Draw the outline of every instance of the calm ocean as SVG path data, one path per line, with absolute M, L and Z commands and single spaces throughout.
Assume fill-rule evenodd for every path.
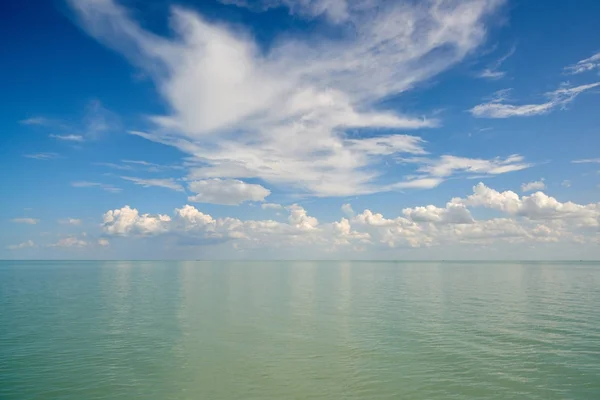
M 0 400 L 49 399 L 254 399 L 258 400 L 317 399 L 600 399 L 600 263 L 570 263 L 284 262 L 1 262 L 0 267 Z

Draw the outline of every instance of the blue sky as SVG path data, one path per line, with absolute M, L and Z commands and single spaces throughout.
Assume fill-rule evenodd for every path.
M 532 259 L 565 258 L 600 258 L 600 27 L 600 4 L 593 2 L 472 0 L 462 1 L 231 0 L 166 2 L 91 0 L 41 2 L 33 8 L 24 1 L 2 2 L 0 84 L 2 95 L 0 178 L 4 188 L 1 207 L 0 258 L 155 258 L 176 259 L 231 258 Z

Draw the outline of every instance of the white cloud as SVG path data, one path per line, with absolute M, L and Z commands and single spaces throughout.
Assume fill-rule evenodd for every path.
M 474 194 L 469 196 L 465 199 L 453 199 L 452 202 L 456 204 L 461 204 L 469 206 L 481 206 L 499 210 L 510 215 L 522 216 L 532 220 L 572 219 L 577 224 L 588 226 L 600 226 L 600 204 L 595 204 L 581 205 L 570 202 L 561 203 L 554 198 L 547 195 L 542 192 L 536 192 L 529 196 L 520 197 L 517 193 L 511 191 L 499 192 L 486 186 L 481 182 L 473 188 Z
M 302 207 L 296 204 L 286 207 L 289 211 L 290 215 L 288 219 L 290 224 L 291 225 L 302 230 L 312 230 L 316 228 L 319 223 L 317 219 L 308 215 L 306 210 Z
M 101 239 L 98 240 L 98 245 L 103 246 L 101 247 L 106 247 L 110 245 L 110 242 L 106 239 L 101 238 Z
M 474 220 L 470 212 L 465 205 L 461 204 L 448 203 L 445 208 L 440 208 L 433 205 L 423 206 L 412 208 L 406 208 L 402 211 L 405 217 L 414 222 L 429 222 L 447 224 L 467 224 L 474 223 Z
M 50 160 L 58 158 L 60 156 L 56 153 L 50 152 L 42 152 L 44 153 L 39 153 L 25 154 L 24 157 L 29 158 L 40 160 Z
M 561 184 L 561 186 L 568 188 L 571 187 L 571 183 L 572 184 L 570 180 L 563 180 Z
M 52 122 L 48 119 L 44 117 L 38 117 L 40 116 L 36 117 L 32 117 L 19 121 L 21 124 L 26 125 L 47 125 L 51 123 Z
M 177 191 L 184 191 L 184 189 L 181 185 L 171 178 L 161 179 L 148 179 L 133 177 L 121 176 L 122 179 L 130 181 L 136 184 L 145 187 L 161 187 Z
M 109 168 L 119 170 L 129 171 L 133 170 L 133 167 L 129 165 L 124 165 L 106 162 L 96 162 L 92 164 L 94 165 L 107 167 Z
M 522 184 L 521 187 L 522 192 L 527 192 L 541 190 L 545 189 L 546 187 L 543 177 L 542 179 L 538 181 L 534 181 Z
M 80 220 L 82 219 L 71 218 L 68 218 L 57 221 L 61 224 L 66 225 L 80 225 L 82 221 Z
M 289 214 L 287 223 L 270 220 L 244 220 L 228 217 L 216 218 L 189 205 L 174 210 L 174 216 L 141 214 L 135 209 L 128 207 L 107 212 L 104 216 L 103 230 L 106 235 L 143 237 L 161 235 L 166 239 L 159 243 L 178 243 L 182 245 L 208 245 L 228 243 L 235 244 L 232 250 L 285 248 L 287 252 L 296 247 L 307 246 L 306 258 L 318 251 L 337 251 L 344 247 L 351 251 L 370 251 L 376 253 L 382 248 L 424 248 L 436 246 L 450 246 L 454 248 L 475 244 L 480 245 L 555 243 L 595 243 L 595 234 L 600 226 L 600 203 L 584 205 L 568 202 L 561 202 L 541 192 L 522 197 L 511 191 L 499 192 L 480 183 L 473 188 L 473 194 L 463 198 L 453 198 L 443 208 L 432 204 L 402 209 L 402 216 L 389 218 L 368 209 L 352 217 L 330 222 L 322 222 L 311 216 L 302 206 L 295 204 L 285 208 Z M 478 220 L 473 217 L 470 210 L 475 207 L 487 207 L 503 213 L 501 217 Z
M 185 168 L 179 165 L 164 165 L 150 162 L 142 160 L 122 160 L 120 161 L 126 164 L 131 164 L 137 166 L 141 166 L 146 167 L 146 170 L 150 172 L 157 172 L 170 169 L 175 170 L 181 170 Z M 121 165 L 121 167 L 131 167 L 129 166 L 125 166 Z
M 101 102 L 97 100 L 92 100 L 87 106 L 78 128 L 86 139 L 95 140 L 99 139 L 109 132 L 114 131 L 121 125 L 116 114 L 104 107 Z
M 39 223 L 39 219 L 31 218 L 15 218 L 11 220 L 12 222 L 17 223 L 27 224 L 34 225 L 38 223 Z
M 546 102 L 537 104 L 514 105 L 504 103 L 504 99 L 495 99 L 490 102 L 477 105 L 469 110 L 475 117 L 484 118 L 497 118 L 524 117 L 545 114 L 559 107 L 563 108 L 574 100 L 579 94 L 596 87 L 600 86 L 600 82 L 573 87 L 564 87 L 545 94 L 550 99 Z
M 345 21 L 350 18 L 350 14 L 356 6 L 360 6 L 359 4 L 355 4 L 351 1 L 343 0 L 258 0 L 219 0 L 225 4 L 230 4 L 251 9 L 255 11 L 264 11 L 271 8 L 282 7 L 288 7 L 290 14 L 308 18 L 323 16 L 327 17 L 332 23 L 340 23 Z
M 56 131 L 48 136 L 57 140 L 81 143 L 90 140 L 98 139 L 107 133 L 116 130 L 120 125 L 118 117 L 111 111 L 103 107 L 102 103 L 98 100 L 94 100 L 89 102 L 84 111 L 75 117 L 70 118 L 68 122 L 44 117 L 33 117 L 20 121 L 21 124 L 42 127 L 51 128 Z M 78 121 L 75 124 L 70 121 L 74 119 Z
M 357 241 L 362 244 L 367 244 L 371 243 L 371 235 L 366 232 L 360 232 L 353 230 L 350 222 L 347 218 L 343 218 L 338 222 L 333 222 L 332 227 L 334 232 L 333 241 L 334 246 L 340 246 L 350 245 Z
M 271 192 L 262 186 L 257 184 L 250 184 L 239 180 L 231 179 L 221 179 L 215 178 L 190 182 L 188 186 L 190 190 L 198 194 L 188 197 L 189 201 L 204 203 L 208 203 L 228 205 L 238 205 L 247 201 L 263 201 Z
M 63 141 L 81 142 L 85 141 L 84 140 L 83 136 L 79 135 L 68 134 L 66 135 L 50 134 L 49 137 L 52 138 Z
M 505 61 L 513 55 L 516 49 L 516 46 L 513 46 L 508 52 L 493 63 L 491 65 L 489 68 L 485 68 L 483 71 L 478 74 L 478 77 L 491 80 L 496 80 L 501 78 L 505 76 L 506 72 L 499 70 L 499 69 Z
M 386 189 L 390 190 L 413 189 L 428 189 L 436 187 L 440 185 L 444 180 L 440 178 L 436 177 L 429 177 L 427 178 L 417 178 L 393 184 L 386 187 Z
M 501 78 L 505 76 L 507 72 L 489 69 L 485 69 L 480 73 L 479 72 L 478 77 L 492 80 L 496 80 Z
M 499 157 L 491 159 L 476 159 L 446 155 L 442 156 L 438 159 L 416 158 L 399 160 L 402 162 L 422 164 L 422 166 L 418 168 L 418 172 L 424 173 L 433 177 L 444 178 L 458 173 L 475 174 L 479 175 L 484 174 L 495 175 L 522 170 L 533 166 L 529 163 L 524 162 L 524 157 L 515 154 L 503 159 Z
M 572 74 L 579 74 L 585 72 L 591 71 L 595 69 L 600 69 L 600 53 L 597 53 L 586 59 L 581 60 L 575 64 L 570 66 L 565 67 L 565 72 Z
M 280 204 L 274 203 L 264 203 L 260 205 L 262 209 L 272 209 L 277 210 L 285 208 Z
M 355 213 L 351 205 L 352 204 L 343 204 L 341 207 L 342 212 L 347 216 L 349 217 L 353 217 L 355 214 Z
M 20 243 L 21 244 L 11 245 L 7 246 L 7 249 L 12 250 L 17 250 L 22 249 L 35 247 L 35 243 L 32 240 L 28 240 L 28 241 Z
M 173 146 L 189 155 L 190 179 L 243 179 L 256 178 L 273 185 L 291 186 L 302 192 L 319 196 L 339 196 L 389 190 L 377 180 L 387 174 L 380 160 L 393 154 L 424 154 L 423 143 L 419 138 L 402 134 L 371 138 L 350 136 L 350 129 L 361 128 L 414 129 L 436 126 L 439 122 L 429 118 L 404 115 L 375 107 L 382 99 L 405 92 L 456 64 L 483 42 L 486 32 L 484 20 L 504 2 L 497 0 L 438 1 L 419 4 L 392 2 L 376 5 L 369 2 L 344 2 L 331 0 L 284 2 L 293 12 L 308 17 L 322 15 L 354 33 L 333 38 L 317 36 L 300 39 L 284 35 L 275 40 L 270 48 L 262 50 L 249 34 L 222 24 L 211 22 L 184 8 L 173 7 L 171 23 L 175 33 L 170 37 L 161 37 L 144 30 L 125 9 L 108 0 L 102 1 L 70 1 L 86 29 L 98 39 L 121 52 L 151 77 L 172 111 L 169 115 L 152 116 L 156 127 L 149 132 L 131 132 L 150 140 Z
M 50 247 L 77 247 L 79 248 L 88 246 L 89 243 L 83 240 L 76 237 L 70 236 L 72 237 L 68 237 L 60 239 L 57 243 L 51 244 Z
M 572 163 L 600 163 L 600 158 L 595 158 L 591 159 L 581 159 L 572 161 Z
M 71 186 L 73 187 L 80 188 L 97 187 L 109 192 L 113 193 L 117 193 L 122 191 L 122 189 L 110 185 L 97 182 L 83 181 L 74 181 L 76 182 L 71 182 Z
M 128 206 L 119 209 L 111 210 L 105 213 L 103 217 L 103 228 L 106 233 L 116 235 L 126 235 L 130 234 L 151 235 L 161 233 L 167 231 L 167 225 L 172 219 L 166 215 L 154 215 L 144 214 L 140 215 L 137 209 L 133 209 Z

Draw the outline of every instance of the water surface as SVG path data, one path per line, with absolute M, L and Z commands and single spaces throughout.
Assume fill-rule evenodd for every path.
M 12 262 L 0 262 L 0 399 L 279 399 L 600 399 L 600 263 L 484 263 L 316 262 Z

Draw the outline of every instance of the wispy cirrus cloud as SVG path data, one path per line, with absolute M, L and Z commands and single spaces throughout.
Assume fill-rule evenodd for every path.
M 85 141 L 84 140 L 83 136 L 80 135 L 66 134 L 67 135 L 50 134 L 49 137 L 52 138 L 62 141 L 81 142 Z
M 53 244 L 50 244 L 49 247 L 64 247 L 62 248 L 69 247 L 82 248 L 87 246 L 90 244 L 88 241 L 78 238 L 74 236 L 69 236 L 71 237 L 66 237 L 61 239 L 57 242 Z
M 25 154 L 24 157 L 33 159 L 42 160 L 51 160 L 59 158 L 59 154 L 52 152 L 43 152 L 39 153 L 35 153 Z
M 65 218 L 67 219 L 62 219 L 58 221 L 60 224 L 67 225 L 79 225 L 82 223 L 81 219 L 73 218 Z
M 572 163 L 580 164 L 583 163 L 600 163 L 600 158 L 592 158 L 588 159 L 583 159 L 573 160 Z
M 590 57 L 579 61 L 575 64 L 565 67 L 565 72 L 569 74 L 578 74 L 595 70 L 597 69 L 600 70 L 600 53 L 596 53 Z
M 436 118 L 407 115 L 378 107 L 380 100 L 401 94 L 455 65 L 485 40 L 485 21 L 504 2 L 499 0 L 436 1 L 419 4 L 391 2 L 380 4 L 365 2 L 315 2 L 274 2 L 256 9 L 261 10 L 274 6 L 288 7 L 291 12 L 308 18 L 324 16 L 340 30 L 351 29 L 354 34 L 331 37 L 318 36 L 299 38 L 282 35 L 269 49 L 262 49 L 250 35 L 220 23 L 210 22 L 182 7 L 172 7 L 171 24 L 175 38 L 159 36 L 142 28 L 124 8 L 112 1 L 70 1 L 81 18 L 83 27 L 95 37 L 123 54 L 152 78 L 172 111 L 167 115 L 155 115 L 150 118 L 155 126 L 145 132 L 131 132 L 144 138 L 175 147 L 188 154 L 189 180 L 221 179 L 226 180 L 258 179 L 272 185 L 292 187 L 299 192 L 319 196 L 340 196 L 389 190 L 394 186 L 378 183 L 387 173 L 380 160 L 393 155 L 427 153 L 420 138 L 397 132 L 438 126 Z M 370 129 L 373 137 L 350 136 L 348 130 Z M 417 184 L 404 179 L 397 185 L 409 187 Z
M 31 117 L 20 121 L 18 122 L 24 125 L 50 125 L 53 121 L 49 119 L 44 117 L 36 116 L 38 117 Z
M 506 72 L 501 70 L 500 69 L 503 63 L 514 54 L 516 50 L 516 46 L 513 46 L 508 52 L 493 63 L 487 68 L 481 71 L 477 76 L 484 79 L 495 80 L 503 78 L 506 74 Z
M 316 17 L 324 16 L 330 21 L 337 24 L 348 20 L 351 16 L 354 6 L 351 1 L 343 0 L 250 0 L 220 0 L 221 3 L 234 5 L 240 7 L 244 7 L 257 12 L 265 11 L 271 8 L 285 7 L 289 9 L 290 14 L 301 17 L 310 19 Z
M 118 193 L 122 191 L 122 189 L 111 185 L 97 182 L 83 181 L 74 181 L 76 182 L 71 182 L 71 186 L 73 187 L 80 188 L 91 188 L 96 187 L 108 192 L 114 193 Z
M 146 167 L 147 171 L 152 172 L 156 172 L 166 170 L 182 170 L 185 168 L 180 165 L 168 165 L 155 163 L 142 160 L 121 160 L 122 163 L 130 164 L 139 166 Z
M 398 160 L 403 163 L 409 163 L 420 164 L 417 170 L 420 173 L 426 174 L 426 176 L 437 178 L 446 178 L 456 174 L 485 175 L 496 175 L 523 170 L 531 167 L 533 164 L 526 162 L 523 156 L 515 154 L 505 158 L 497 157 L 493 159 L 482 159 L 452 156 L 453 155 L 443 155 L 438 159 L 434 159 L 417 157 L 413 158 L 402 159 Z
M 20 243 L 20 244 L 13 245 L 9 245 L 8 244 L 7 249 L 12 250 L 18 250 L 23 249 L 32 248 L 36 246 L 34 242 L 32 240 L 28 240 L 28 241 Z
M 588 84 L 574 87 L 563 87 L 551 92 L 546 93 L 546 97 L 550 99 L 547 102 L 535 104 L 514 105 L 506 103 L 504 98 L 495 99 L 489 102 L 480 104 L 469 110 L 473 116 L 480 118 L 497 118 L 526 117 L 545 114 L 557 108 L 564 108 L 582 93 L 589 90 L 600 86 L 600 82 Z
M 33 225 L 39 223 L 39 219 L 31 218 L 15 218 L 11 219 L 12 222 L 17 223 Z
M 104 162 L 96 162 L 92 165 L 107 167 L 113 169 L 120 170 L 129 171 L 133 170 L 133 167 L 129 165 L 118 164 L 114 163 Z
M 49 137 L 60 141 L 81 143 L 90 140 L 98 139 L 108 132 L 116 130 L 120 125 L 119 119 L 117 115 L 104 107 L 100 101 L 96 100 L 92 100 L 88 104 L 83 112 L 78 116 L 73 118 L 76 122 L 67 122 L 58 118 L 50 118 L 43 116 L 36 116 L 19 121 L 21 124 L 30 126 L 37 129 L 50 128 L 55 132 L 49 135 Z
M 121 160 L 120 164 L 112 162 L 96 162 L 92 164 L 94 165 L 107 167 L 112 169 L 128 171 L 139 170 L 144 170 L 148 172 L 162 172 L 170 170 L 184 170 L 185 168 L 180 165 L 167 165 L 149 162 L 141 160 Z
M 132 182 L 137 185 L 145 187 L 160 187 L 169 189 L 177 191 L 184 191 L 184 188 L 172 178 L 158 179 L 150 179 L 135 177 L 121 176 L 122 179 Z

